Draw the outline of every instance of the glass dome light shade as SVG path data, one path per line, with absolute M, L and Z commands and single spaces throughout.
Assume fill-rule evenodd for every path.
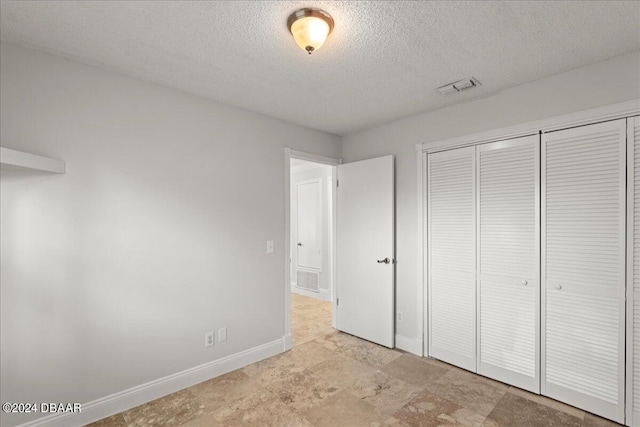
M 293 36 L 296 43 L 300 48 L 310 53 L 320 48 L 324 43 L 328 35 L 331 31 L 333 27 L 333 20 L 329 15 L 322 11 L 315 9 L 302 9 L 292 14 L 289 18 L 288 22 L 290 31 Z

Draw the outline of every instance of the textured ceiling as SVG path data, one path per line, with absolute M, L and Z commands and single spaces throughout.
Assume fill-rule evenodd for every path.
M 547 2 L 367 1 L 231 1 L 209 2 L 140 1 L 122 2 L 92 1 L 1 1 L 0 6 L 0 26 L 2 40 L 44 50 L 292 122 L 341 135 L 447 105 L 494 93 L 514 86 L 640 49 L 640 2 L 586 1 Z M 305 6 L 321 7 L 334 17 L 336 28 L 322 48 L 310 56 L 296 46 L 285 25 L 290 12 Z M 472 75 L 478 79 L 483 86 L 451 97 L 441 97 L 434 88 Z

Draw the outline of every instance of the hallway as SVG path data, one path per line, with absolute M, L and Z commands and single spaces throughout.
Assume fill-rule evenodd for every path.
M 331 302 L 312 298 L 291 292 L 291 318 L 292 346 L 297 346 L 334 332 L 331 325 Z

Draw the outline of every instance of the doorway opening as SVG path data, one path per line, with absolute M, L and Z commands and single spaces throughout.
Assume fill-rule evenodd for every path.
M 338 159 L 331 159 L 285 149 L 286 177 L 286 234 L 285 238 L 286 252 L 285 308 L 286 312 L 285 337 L 285 350 L 331 333 L 335 325 L 335 226 L 336 206 L 335 201 L 336 165 L 340 163 Z
M 290 161 L 290 245 L 291 319 L 292 345 L 295 346 L 312 340 L 331 332 L 332 292 L 331 286 L 332 270 L 332 232 L 333 228 L 332 207 L 332 181 L 333 167 L 325 164 L 293 158 Z

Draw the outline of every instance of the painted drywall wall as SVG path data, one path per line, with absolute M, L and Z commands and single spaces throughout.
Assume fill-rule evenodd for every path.
M 415 144 L 428 143 L 545 118 L 640 98 L 640 53 L 633 53 L 513 88 L 489 97 L 415 116 L 343 137 L 343 156 L 345 163 L 390 154 L 396 155 L 396 310 L 403 313 L 403 321 L 396 323 L 396 334 L 416 341 L 421 333 L 421 321 L 416 302 L 422 298 L 422 290 L 417 278 L 417 202 L 416 187 L 417 175 Z M 483 76 L 473 75 L 481 81 Z
M 1 142 L 5 147 L 66 160 L 66 175 L 1 170 L 1 392 L 3 402 L 87 402 L 275 340 L 284 336 L 284 259 L 284 146 L 332 157 L 341 156 L 340 138 L 202 99 L 187 94 L 17 46 L 0 45 Z M 204 333 L 227 326 L 228 341 L 205 349 Z M 2 414 L 1 425 L 10 426 L 35 418 Z M 275 240 L 275 254 L 266 254 L 266 240 Z
M 292 252 L 291 257 L 292 261 L 292 265 L 296 265 L 296 240 L 297 215 L 296 211 L 297 207 L 296 184 L 302 182 L 312 180 L 319 180 L 321 187 L 322 243 L 322 266 L 319 274 L 319 284 L 320 292 L 309 291 L 295 286 L 295 269 L 291 273 L 292 280 L 291 289 L 292 291 L 303 295 L 328 301 L 331 301 L 331 291 L 330 287 L 332 274 L 331 269 L 331 256 L 330 237 L 332 232 L 331 225 L 331 188 L 332 166 L 316 164 L 318 166 L 310 169 L 296 171 L 292 170 L 291 175 L 291 232 L 292 240 L 291 244 Z

